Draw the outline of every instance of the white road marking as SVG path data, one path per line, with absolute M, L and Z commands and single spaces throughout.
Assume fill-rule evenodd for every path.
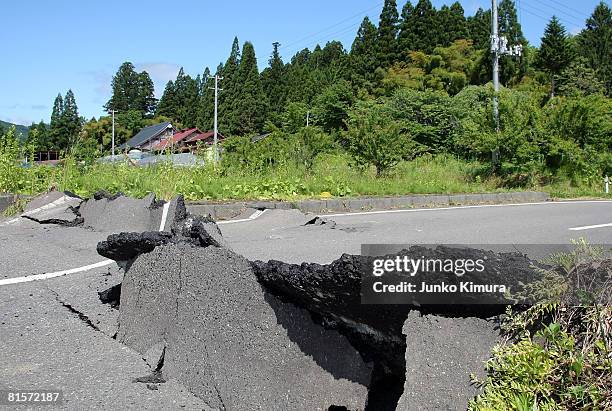
M 115 261 L 106 259 L 97 263 L 71 269 L 60 271 L 48 273 L 32 275 L 28 276 L 4 279 L 0 280 L 0 286 L 5 285 L 28 282 L 47 279 L 61 276 L 85 271 L 110 265 Z
M 163 206 L 162 216 L 161 219 L 159 231 L 164 231 L 165 226 L 167 218 L 169 206 L 170 206 L 170 202 L 166 202 Z
M 18 217 L 7 221 L 3 224 L 9 225 L 14 224 L 20 221 L 22 216 L 26 215 L 29 216 L 40 213 L 40 212 L 59 207 L 68 203 L 69 196 L 65 195 L 54 201 L 32 210 L 23 213 Z
M 264 210 L 256 210 L 252 215 L 245 219 L 232 220 L 218 221 L 217 224 L 228 224 L 244 222 L 252 221 L 258 218 L 262 215 L 268 210 L 266 209 L 262 209 Z
M 107 266 L 112 264 L 116 261 L 108 259 L 106 259 L 99 262 L 75 268 L 71 269 L 54 272 L 5 279 L 0 280 L 0 286 L 34 281 L 43 280 L 86 271 Z M 163 208 L 159 231 L 163 231 L 166 223 L 170 202 L 166 202 L 163 207 Z M 39 208 L 42 209 L 44 206 Z
M 336 217 L 356 215 L 366 215 L 392 213 L 434 211 L 478 208 L 497 207 L 520 206 L 555 204 L 598 203 L 612 203 L 612 200 L 585 200 L 581 201 L 565 201 L 547 202 L 525 203 L 499 204 L 481 205 L 461 206 L 437 208 L 408 209 L 345 213 L 318 215 L 321 217 Z M 85 266 L 67 270 L 55 272 L 8 279 L 0 280 L 0 286 L 5 285 L 46 279 L 79 272 L 101 267 L 112 264 L 114 260 L 103 260 L 103 261 Z M 258 218 L 265 213 L 267 209 L 256 210 L 252 215 L 245 219 L 220 221 L 216 224 L 228 224 L 252 221 Z M 169 203 L 165 203 L 159 230 L 163 231 L 167 217 Z M 612 223 L 600 225 L 570 228 L 570 230 L 583 230 L 593 228 L 612 226 Z M 50 208 L 49 204 L 31 211 L 28 215 L 35 211 Z
M 577 227 L 569 228 L 569 230 L 574 231 L 579 231 L 593 229 L 607 227 L 612 227 L 612 223 L 605 223 L 607 224 L 602 224 L 586 226 Z
M 545 202 L 523 203 L 495 204 L 461 206 L 431 208 L 407 209 L 386 210 L 359 212 L 338 213 L 324 214 L 318 214 L 319 217 L 336 217 L 360 215 L 369 215 L 395 213 L 414 212 L 438 211 L 464 209 L 498 207 L 521 206 L 542 205 L 565 204 L 588 203 L 612 203 L 612 200 L 583 200 L 581 201 L 549 201 Z

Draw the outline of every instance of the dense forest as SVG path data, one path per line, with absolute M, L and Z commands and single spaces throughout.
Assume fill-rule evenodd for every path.
M 175 80 L 167 83 L 160 101 L 155 100 L 152 80 L 145 71 L 138 73 L 131 62 L 123 63 L 112 80 L 112 95 L 104 109 L 117 111 L 117 139 L 120 144 L 144 126 L 165 120 L 172 121 L 177 128 L 198 127 L 204 131 L 213 128 L 213 95 L 210 79 L 216 74 L 222 77 L 219 101 L 219 131 L 229 138 L 225 150 L 237 163 L 254 167 L 283 163 L 282 155 L 295 157 L 294 147 L 306 147 L 299 156 L 306 162 L 329 145 L 340 147 L 352 155 L 357 164 L 374 165 L 380 174 L 398 162 L 429 153 L 447 153 L 471 159 L 489 160 L 492 151 L 501 149 L 501 158 L 515 171 L 537 168 L 556 169 L 566 166 L 570 174 L 593 175 L 611 171 L 612 134 L 610 97 L 612 80 L 612 15 L 609 6 L 602 2 L 594 10 L 580 33 L 571 37 L 556 16 L 548 22 L 539 49 L 530 45 L 523 35 L 513 0 L 499 2 L 499 33 L 512 45 L 523 45 L 522 56 L 501 56 L 500 130 L 496 132 L 491 111 L 491 91 L 490 10 L 481 9 L 467 18 L 459 2 L 436 9 L 429 0 L 407 1 L 399 11 L 396 0 L 385 0 L 377 25 L 365 16 L 348 51 L 337 41 L 297 52 L 287 63 L 280 58 L 281 45 L 274 42 L 267 67 L 260 73 L 253 44 L 234 39 L 227 61 L 192 77 L 181 69 Z M 111 128 L 110 115 L 87 121 L 78 117 L 74 96 L 71 91 L 56 98 L 50 125 L 31 125 L 30 141 L 40 148 L 66 149 L 74 146 L 85 152 L 109 152 Z M 246 149 L 247 137 L 266 132 L 274 132 L 269 142 Z M 304 131 L 307 115 L 313 130 Z

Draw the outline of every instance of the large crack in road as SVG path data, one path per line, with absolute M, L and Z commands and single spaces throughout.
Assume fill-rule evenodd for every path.
M 470 382 L 470 373 L 482 375 L 484 362 L 499 337 L 499 319 L 505 308 L 499 304 L 478 304 L 479 295 L 471 304 L 437 305 L 419 303 L 400 305 L 361 304 L 361 276 L 372 263 L 372 257 L 346 254 L 327 265 L 312 263 L 290 264 L 279 261 L 250 261 L 232 250 L 214 221 L 208 217 L 189 215 L 181 196 L 166 204 L 151 196 L 138 200 L 119 195 L 100 193 L 76 206 L 29 219 L 40 223 L 78 226 L 91 230 L 116 232 L 97 244 L 98 253 L 117 262 L 124 271 L 123 281 L 96 292 L 99 302 L 119 311 L 115 337 L 117 341 L 139 352 L 151 367 L 151 375 L 138 378 L 152 387 L 170 378 L 178 380 L 211 408 L 239 410 L 264 409 L 367 409 L 372 410 L 463 409 L 478 391 Z M 534 262 L 522 254 L 493 252 L 475 249 L 451 250 L 414 247 L 392 256 L 436 257 L 438 253 L 452 254 L 456 258 L 479 258 L 485 256 L 494 262 L 490 280 L 510 277 L 517 284 L 526 279 Z M 90 327 L 98 331 L 98 325 L 76 306 L 55 294 L 57 301 Z M 332 219 L 305 218 L 306 224 L 328 229 L 337 226 Z

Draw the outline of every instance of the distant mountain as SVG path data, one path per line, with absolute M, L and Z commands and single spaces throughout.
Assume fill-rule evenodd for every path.
M 15 126 L 17 134 L 19 135 L 22 140 L 26 138 L 28 134 L 29 130 L 29 127 L 21 125 L 15 124 L 14 124 L 0 120 L 0 128 L 7 129 L 13 126 Z

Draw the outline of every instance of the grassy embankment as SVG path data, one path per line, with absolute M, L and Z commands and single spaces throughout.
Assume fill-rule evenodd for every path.
M 68 190 L 82 196 L 89 196 L 99 190 L 114 192 L 120 191 L 128 195 L 141 197 L 150 192 L 167 199 L 177 194 L 183 194 L 187 200 L 231 200 L 264 199 L 294 200 L 308 198 L 317 198 L 326 192 L 335 197 L 376 196 L 411 194 L 494 192 L 516 190 L 540 190 L 549 192 L 554 197 L 566 198 L 587 197 L 604 197 L 602 184 L 575 186 L 564 180 L 545 185 L 523 185 L 510 188 L 504 185 L 502 178 L 487 173 L 488 165 L 477 162 L 469 162 L 446 156 L 434 158 L 422 157 L 413 161 L 401 163 L 387 175 L 377 178 L 373 170 L 362 171 L 349 166 L 349 159 L 339 154 L 320 157 L 311 172 L 295 167 L 276 168 L 260 172 L 231 169 L 214 170 L 209 167 L 184 168 L 161 165 L 154 167 L 136 167 L 125 164 L 116 166 L 99 164 L 84 166 L 69 160 L 57 167 L 36 166 L 31 168 L 11 167 L 5 168 L 0 179 L 0 191 L 24 194 L 35 194 L 55 187 L 60 190 Z

